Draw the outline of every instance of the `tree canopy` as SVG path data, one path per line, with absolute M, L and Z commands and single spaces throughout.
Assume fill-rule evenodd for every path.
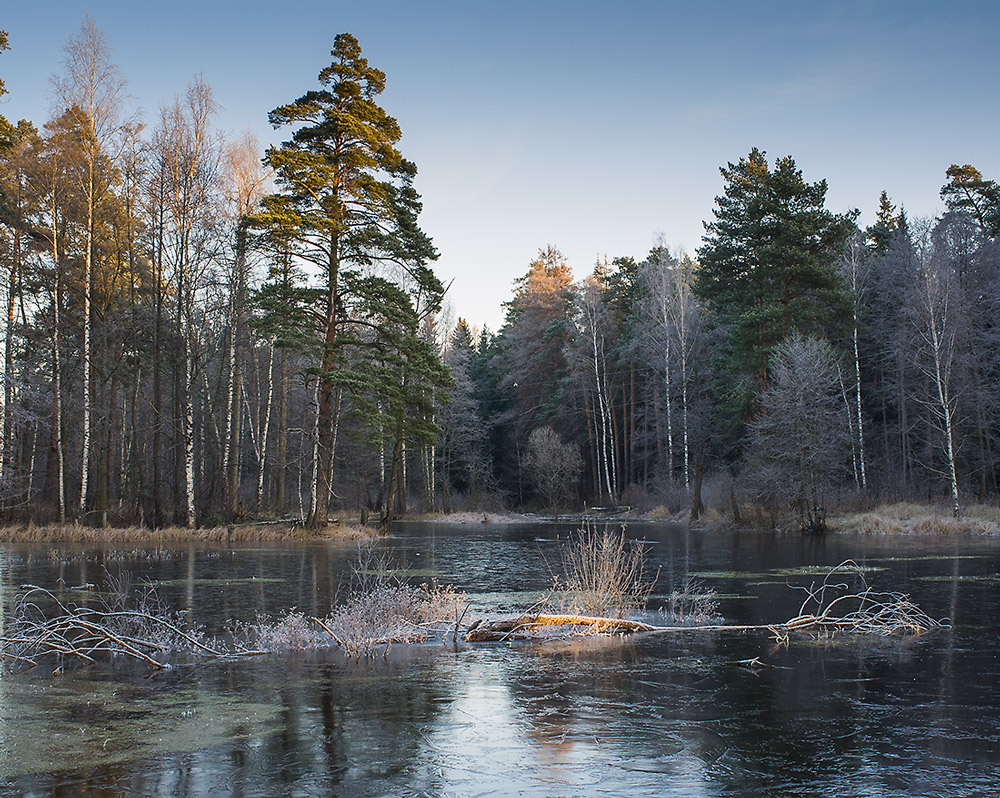
M 807 183 L 791 157 L 778 158 L 771 168 L 763 151 L 754 148 L 747 157 L 720 169 L 726 182 L 723 195 L 717 197 L 713 221 L 706 223 L 705 243 L 698 251 L 699 261 L 694 290 L 728 333 L 724 369 L 745 411 L 750 396 L 766 384 L 768 353 L 793 332 L 823 336 L 838 326 L 846 316 L 848 303 L 836 264 L 858 213 L 836 214 L 825 208 L 827 181 Z

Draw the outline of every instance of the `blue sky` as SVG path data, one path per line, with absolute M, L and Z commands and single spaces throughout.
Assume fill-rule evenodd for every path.
M 83 3 L 50 0 L 38 4 L 18 3 L 0 13 L 0 27 L 9 32 L 11 49 L 0 57 L 0 72 L 10 92 L 0 107 L 4 116 L 43 122 L 50 115 L 49 75 L 60 70 L 63 44 L 87 9 L 105 32 L 147 122 L 154 123 L 159 109 L 201 71 L 223 107 L 217 124 L 233 132 L 249 127 L 266 143 L 282 140 L 267 124 L 266 112 L 312 88 L 338 31 L 357 35 L 368 59 L 388 75 L 382 105 L 401 122 L 403 153 L 418 165 L 417 187 L 425 199 L 423 225 L 442 253 L 436 269 L 447 283 L 454 313 L 495 329 L 503 318 L 500 305 L 539 248 L 552 243 L 567 256 L 577 276 L 585 276 L 597 257 L 643 256 L 658 237 L 693 253 L 722 186 L 719 167 L 759 146 L 772 157 L 792 155 L 808 180 L 829 180 L 828 206 L 837 211 L 858 207 L 868 224 L 883 187 L 914 216 L 940 212 L 939 188 L 950 163 L 972 163 L 992 179 L 1000 179 L 1000 4 L 981 2 L 624 2 L 393 2 L 170 2 L 99 0 Z

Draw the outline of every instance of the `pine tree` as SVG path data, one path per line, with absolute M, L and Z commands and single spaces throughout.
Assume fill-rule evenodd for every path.
M 952 211 L 964 211 L 974 217 L 978 223 L 983 234 L 990 238 L 1000 237 L 1000 185 L 991 180 L 985 180 L 979 170 L 969 164 L 961 166 L 953 164 L 945 172 L 950 181 L 942 187 L 940 194 Z
M 374 101 L 385 87 L 385 73 L 369 65 L 355 36 L 343 32 L 335 37 L 332 63 L 318 74 L 321 87 L 271 112 L 269 119 L 274 127 L 298 126 L 288 141 L 267 151 L 266 162 L 273 169 L 280 192 L 265 199 L 263 211 L 251 221 L 258 228 L 279 230 L 287 237 L 291 254 L 319 267 L 323 286 L 312 289 L 310 308 L 314 341 L 311 351 L 317 362 L 316 373 L 320 377 L 317 456 L 314 471 L 314 502 L 308 522 L 314 529 L 326 526 L 332 479 L 336 388 L 358 388 L 359 382 L 342 353 L 348 345 L 369 343 L 387 333 L 391 342 L 399 333 L 368 317 L 375 304 L 387 309 L 396 302 L 401 324 L 408 332 L 411 309 L 401 306 L 408 292 L 394 290 L 392 281 L 371 273 L 379 265 L 392 265 L 431 293 L 441 289 L 425 263 L 436 256 L 430 241 L 415 222 L 421 206 L 412 185 L 416 167 L 402 157 L 396 145 L 402 135 L 398 123 Z
M 13 127 L 4 116 L 0 113 L 0 148 L 4 147 L 8 144 L 13 133 Z M 0 54 L 9 49 L 9 43 L 8 34 L 5 30 L 0 30 Z M 0 78 L 0 99 L 8 93 L 2 78 Z

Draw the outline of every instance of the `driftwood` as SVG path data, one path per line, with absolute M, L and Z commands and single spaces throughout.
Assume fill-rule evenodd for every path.
M 574 615 L 548 614 L 525 614 L 512 618 L 499 619 L 492 621 L 478 621 L 473 623 L 465 637 L 466 642 L 496 642 L 514 639 L 526 639 L 537 636 L 541 630 L 562 627 L 564 632 L 575 634 L 625 634 L 654 631 L 657 627 L 631 620 Z
M 119 583 L 111 598 L 96 593 L 88 607 L 65 601 L 43 588 L 26 584 L 0 639 L 0 663 L 13 670 L 34 667 L 44 658 L 54 658 L 59 669 L 72 661 L 91 664 L 102 658 L 135 660 L 157 669 L 169 667 L 166 656 L 173 653 L 202 657 L 229 657 L 322 646 L 323 637 L 308 633 L 306 616 L 292 613 L 277 622 L 250 624 L 229 643 L 205 638 L 197 628 L 186 628 L 186 618 L 163 608 L 151 587 L 142 595 L 135 606 L 124 606 L 127 584 Z M 740 625 L 711 623 L 659 626 L 628 619 L 576 614 L 553 614 L 531 611 L 511 617 L 474 621 L 465 632 L 464 641 L 472 643 L 582 636 L 731 631 L 768 631 L 783 642 L 793 634 L 915 636 L 943 626 L 912 603 L 904 593 L 876 593 L 866 586 L 857 565 L 847 562 L 830 571 L 821 584 L 800 589 L 806 593 L 796 616 L 781 623 Z M 357 594 L 352 602 L 326 619 L 311 619 L 351 657 L 372 656 L 377 647 L 424 641 L 436 636 L 457 641 L 468 605 L 463 596 L 448 587 L 423 591 L 383 582 Z M 858 576 L 862 589 L 853 591 L 833 578 L 846 572 Z M 755 660 L 737 663 L 755 667 Z
M 816 634 L 843 634 L 889 636 L 919 635 L 944 625 L 912 603 L 907 595 L 893 592 L 883 593 L 872 591 L 861 578 L 861 590 L 852 593 L 846 584 L 832 581 L 837 574 L 852 573 L 860 575 L 860 570 L 855 563 L 848 561 L 832 569 L 820 585 L 800 588 L 806 595 L 796 616 L 784 622 L 768 624 L 735 625 L 731 624 L 698 624 L 667 626 L 656 626 L 635 621 L 575 615 L 522 614 L 516 617 L 474 622 L 465 636 L 467 642 L 495 642 L 516 639 L 534 639 L 559 635 L 588 634 L 678 633 L 700 631 L 768 631 L 783 640 L 793 633 Z

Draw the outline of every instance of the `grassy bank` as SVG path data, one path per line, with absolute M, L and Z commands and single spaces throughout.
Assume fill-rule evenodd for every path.
M 247 524 L 194 529 L 174 526 L 154 530 L 137 526 L 96 528 L 77 524 L 15 525 L 0 528 L 0 542 L 103 543 L 134 543 L 171 544 L 190 542 L 246 542 L 296 540 L 304 541 L 327 540 L 357 540 L 378 536 L 375 528 L 363 527 L 353 519 L 329 525 L 323 532 L 287 524 Z
M 902 502 L 889 505 L 881 505 L 869 511 L 833 515 L 827 521 L 830 532 L 875 535 L 971 535 L 1000 536 L 1000 508 L 986 505 L 971 505 L 963 509 L 961 517 L 956 519 L 952 515 L 950 507 Z
M 490 524 L 506 524 L 527 523 L 539 520 L 522 514 L 510 512 L 463 511 L 450 513 L 433 513 L 411 514 L 399 519 L 401 521 L 416 521 L 440 523 L 461 524 L 481 523 Z

